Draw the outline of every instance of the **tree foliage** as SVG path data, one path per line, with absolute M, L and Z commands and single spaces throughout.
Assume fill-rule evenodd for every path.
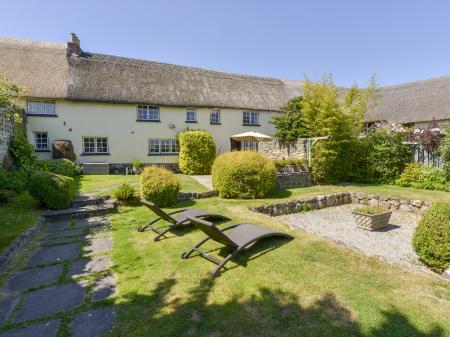
M 302 97 L 296 97 L 288 102 L 286 106 L 284 107 L 281 115 L 273 117 L 270 123 L 274 125 L 277 129 L 273 136 L 283 141 L 292 141 L 301 138 L 306 137 L 306 130 L 304 124 L 304 120 L 302 114 Z
M 23 94 L 25 90 L 12 82 L 4 76 L 0 75 L 0 107 L 6 108 L 8 114 L 9 114 L 17 120 L 15 121 L 21 121 L 21 113 L 24 109 L 16 103 L 16 98 Z
M 447 177 L 450 181 L 450 124 L 445 125 L 445 135 L 441 140 L 441 142 L 438 150 L 445 170 L 447 175 Z

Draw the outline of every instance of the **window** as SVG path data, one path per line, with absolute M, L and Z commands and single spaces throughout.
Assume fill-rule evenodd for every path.
M 83 153 L 86 154 L 107 154 L 109 150 L 108 147 L 108 139 L 105 137 L 84 137 L 83 140 Z
M 196 114 L 196 109 L 192 108 L 188 108 L 186 111 L 186 122 L 195 122 L 197 121 Z
M 34 115 L 56 115 L 55 106 L 55 102 L 53 101 L 37 100 L 29 100 L 27 103 L 27 114 Z
M 140 105 L 138 107 L 137 116 L 137 120 L 152 121 L 160 121 L 160 115 L 159 108 L 158 106 Z
M 259 113 L 257 112 L 243 112 L 243 125 L 259 125 Z
M 33 133 L 34 137 L 34 144 L 36 151 L 48 151 L 49 147 L 48 142 L 48 133 L 46 132 L 35 132 Z
M 253 141 L 243 141 L 242 144 L 242 150 L 249 151 L 257 151 L 257 142 Z
M 210 113 L 210 124 L 220 124 L 220 111 L 218 110 L 212 110 Z
M 149 139 L 149 155 L 162 154 L 176 154 L 179 152 L 177 140 L 175 139 Z

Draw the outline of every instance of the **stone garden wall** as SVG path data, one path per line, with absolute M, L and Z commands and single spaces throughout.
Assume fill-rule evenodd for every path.
M 291 173 L 278 173 L 276 177 L 276 190 L 279 191 L 284 189 L 293 188 L 304 187 L 308 187 L 312 185 L 311 172 L 293 172 Z
M 277 159 L 300 158 L 306 158 L 306 146 L 304 143 L 304 139 L 297 139 L 299 140 L 288 142 L 282 142 L 275 140 L 268 142 L 262 142 L 258 143 L 258 152 L 259 152 L 272 159 Z
M 276 216 L 302 212 L 315 209 L 319 209 L 353 203 L 359 203 L 364 205 L 379 206 L 387 208 L 391 210 L 397 210 L 421 214 L 429 207 L 430 203 L 425 201 L 417 200 L 405 200 L 384 196 L 367 194 L 360 192 L 344 192 L 340 193 L 337 193 L 290 201 L 285 202 L 259 206 L 250 208 L 249 210 L 271 216 Z
M 210 198 L 218 195 L 218 192 L 214 190 L 210 191 L 200 192 L 179 192 L 179 194 L 177 198 L 178 201 L 184 201 L 197 199 Z

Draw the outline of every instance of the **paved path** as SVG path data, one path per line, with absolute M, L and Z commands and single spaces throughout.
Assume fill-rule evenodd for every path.
M 351 210 L 362 205 L 349 204 L 347 205 L 333 207 L 301 213 L 279 216 L 278 219 L 296 228 L 302 229 L 330 239 L 338 243 L 362 252 L 367 255 L 372 256 L 376 256 L 390 263 L 400 265 L 412 269 L 424 272 L 430 272 L 419 260 L 412 247 L 412 236 L 418 220 L 417 215 L 410 213 L 396 211 L 391 215 L 390 226 L 374 231 L 368 231 L 357 227 L 352 215 Z
M 0 293 L 0 337 L 55 337 L 58 333 L 63 336 L 86 337 L 103 336 L 112 330 L 116 313 L 109 300 L 115 294 L 116 278 L 110 271 L 111 263 L 109 254 L 112 247 L 111 224 L 107 216 L 82 219 L 74 219 L 68 218 L 54 222 L 48 223 L 39 247 L 29 259 L 24 270 L 17 271 L 11 274 Z M 66 319 L 61 321 L 62 313 Z M 98 303 L 102 306 L 93 306 Z
M 213 190 L 212 177 L 212 175 L 192 175 L 191 177 L 198 181 L 201 185 L 205 186 L 208 190 Z

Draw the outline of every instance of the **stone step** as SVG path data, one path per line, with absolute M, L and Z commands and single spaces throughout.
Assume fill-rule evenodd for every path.
M 117 205 L 111 200 L 107 200 L 102 203 L 98 204 L 81 206 L 73 206 L 69 208 L 60 210 L 47 210 L 42 213 L 42 216 L 49 219 L 49 218 L 54 219 L 62 217 L 85 217 L 89 216 L 105 214 L 116 210 Z
M 96 205 L 101 204 L 106 201 L 110 199 L 110 195 L 101 196 L 91 195 L 87 194 L 85 195 L 80 195 L 73 200 L 73 207 L 80 207 L 90 205 Z

